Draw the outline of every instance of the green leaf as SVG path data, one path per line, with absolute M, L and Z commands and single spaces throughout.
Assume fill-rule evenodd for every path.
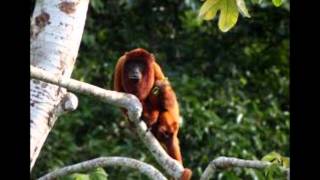
M 64 177 L 59 179 L 60 180 L 107 180 L 108 175 L 104 170 L 103 168 L 97 168 L 91 171 L 87 174 L 81 173 L 75 173 Z
M 219 10 L 219 5 L 218 7 L 219 2 L 217 5 L 212 7 L 210 10 L 211 11 L 208 11 L 205 15 L 204 17 L 203 15 L 203 19 L 206 20 L 210 20 L 214 19 L 216 15 L 218 10 Z
M 251 0 L 252 4 L 260 4 L 261 5 L 262 4 L 264 0 Z
M 222 32 L 226 32 L 230 30 L 236 23 L 237 22 L 239 13 L 237 7 L 235 0 L 224 0 L 220 2 L 221 6 L 221 11 L 219 20 L 218 24 L 219 28 Z
M 74 174 L 66 176 L 66 177 L 60 179 L 63 180 L 90 180 L 89 176 L 85 174 L 79 173 L 74 173 Z
M 262 160 L 263 161 L 274 163 L 279 164 L 281 163 L 281 155 L 275 152 L 272 152 L 268 154 L 263 157 Z
M 272 166 L 267 167 L 264 171 L 265 177 L 266 175 L 267 180 L 272 180 L 275 178 L 272 178 L 281 174 L 281 171 L 279 165 L 275 164 L 270 165 Z
M 281 6 L 282 2 L 282 0 L 272 0 L 272 1 L 274 5 L 274 6 L 279 7 Z
M 104 5 L 102 1 L 100 0 L 90 0 L 90 4 L 94 10 L 99 12 L 99 11 L 103 9 Z
M 104 169 L 102 168 L 98 168 L 96 169 L 92 172 L 89 174 L 89 176 L 90 180 L 106 180 L 108 176 Z
M 283 157 L 281 158 L 282 162 L 282 166 L 286 168 L 289 168 L 290 164 L 290 159 L 286 157 Z
M 105 42 L 107 38 L 108 33 L 106 29 L 103 29 L 99 31 L 97 35 L 97 40 L 99 40 L 101 42 Z
M 224 1 L 222 0 L 208 0 L 206 1 L 205 1 L 203 5 L 201 7 L 199 13 L 199 17 L 203 18 L 205 20 L 210 20 L 214 18 L 218 9 L 219 6 L 216 4 L 219 4 L 220 1 Z
M 242 16 L 250 18 L 251 17 L 250 14 L 249 14 L 245 4 L 244 0 L 236 0 L 237 6 L 239 11 L 242 15 Z
M 207 0 L 202 6 L 200 9 L 199 16 L 205 20 L 210 20 L 214 18 L 218 10 L 220 10 L 220 15 L 218 25 L 219 29 L 223 32 L 226 32 L 230 30 L 236 23 L 238 19 L 239 13 L 236 2 L 235 0 Z M 242 6 L 242 12 L 243 10 L 245 14 L 246 8 L 244 11 Z
M 242 85 L 246 85 L 247 83 L 247 82 L 246 78 L 242 77 L 240 78 L 240 82 Z

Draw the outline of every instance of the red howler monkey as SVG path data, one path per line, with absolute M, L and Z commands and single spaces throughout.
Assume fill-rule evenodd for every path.
M 143 107 L 142 119 L 146 122 L 147 126 L 159 141 L 163 145 L 170 156 L 182 164 L 182 159 L 180 150 L 179 141 L 177 136 L 179 128 L 179 110 L 178 103 L 176 99 L 176 96 L 169 83 L 166 79 L 160 67 L 156 62 L 155 57 L 144 49 L 138 48 L 126 53 L 120 57 L 116 66 L 114 76 L 114 88 L 116 91 L 130 93 L 136 95 Z M 182 176 L 182 180 L 190 179 L 192 173 L 189 169 L 185 169 Z
M 159 141 L 161 143 L 164 145 L 169 155 L 178 161 L 182 164 L 182 158 L 180 152 L 179 141 L 177 136 L 179 128 L 179 117 L 180 119 L 179 110 L 179 106 L 176 97 L 175 93 L 170 85 L 168 80 L 164 79 L 155 81 L 154 87 L 152 91 L 148 97 L 148 103 L 149 105 L 147 110 L 152 117 L 147 117 L 149 121 L 149 125 L 152 132 Z
M 155 80 L 160 80 L 165 78 L 165 77 L 159 65 L 155 61 L 154 56 L 145 50 L 140 48 L 138 48 L 126 53 L 120 57 L 117 64 L 116 64 L 114 76 L 114 90 L 122 92 L 130 93 L 136 95 L 142 104 L 144 110 L 146 105 L 145 102 L 150 92 L 153 87 Z M 143 110 L 143 114 L 147 113 Z

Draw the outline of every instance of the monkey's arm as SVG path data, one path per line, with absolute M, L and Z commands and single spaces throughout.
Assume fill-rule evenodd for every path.
M 152 63 L 154 64 L 155 80 L 161 80 L 165 79 L 164 73 L 162 71 L 161 67 L 156 62 Z
M 179 124 L 178 119 L 175 119 L 175 116 L 173 116 L 172 112 L 168 111 L 162 111 L 164 112 L 160 112 L 158 127 L 156 134 L 158 140 L 163 143 L 166 147 L 167 152 L 172 158 L 177 160 L 178 161 L 182 164 L 182 159 L 178 137 L 177 137 L 179 129 Z
M 182 158 L 180 148 L 179 141 L 177 135 L 177 133 L 175 133 L 170 136 L 169 137 L 165 144 L 166 144 L 166 148 L 168 152 L 168 153 L 171 157 L 175 159 L 182 164 Z
M 151 94 L 152 95 L 149 95 L 147 103 L 143 103 L 143 115 L 142 117 L 143 119 L 146 123 L 148 127 L 148 130 L 158 121 L 159 115 L 160 110 L 158 104 L 158 97 L 155 96 Z

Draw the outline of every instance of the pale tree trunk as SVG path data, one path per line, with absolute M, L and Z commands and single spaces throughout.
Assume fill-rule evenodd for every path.
M 37 0 L 31 21 L 30 48 L 30 63 L 34 66 L 56 75 L 61 75 L 65 77 L 70 77 L 75 63 L 83 32 L 89 0 Z M 45 141 L 58 116 L 65 111 L 76 109 L 77 99 L 71 94 L 67 93 L 65 89 L 60 87 L 37 80 L 30 80 L 30 129 L 31 133 L 30 138 L 30 171 L 31 171 Z

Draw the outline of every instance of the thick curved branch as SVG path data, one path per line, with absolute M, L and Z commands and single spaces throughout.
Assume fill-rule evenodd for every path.
M 147 130 L 147 126 L 140 118 L 142 111 L 142 107 L 140 102 L 137 97 L 131 94 L 122 93 L 114 91 L 108 90 L 103 89 L 99 87 L 73 79 L 69 79 L 59 76 L 55 76 L 35 67 L 31 66 L 31 78 L 37 79 L 63 87 L 71 91 L 88 95 L 94 96 L 105 102 L 124 108 L 128 110 L 128 115 L 129 119 L 135 123 L 137 132 L 139 136 L 144 143 L 160 165 L 165 169 L 168 174 L 176 178 L 180 178 L 184 170 L 183 166 L 178 162 L 170 157 L 155 138 L 151 132 Z
M 120 166 L 135 169 L 149 177 L 150 179 L 159 180 L 166 180 L 167 178 L 160 173 L 157 169 L 150 165 L 140 161 L 134 159 L 122 157 L 102 157 L 98 158 L 86 161 L 72 165 L 64 167 L 60 169 L 56 170 L 41 177 L 37 180 L 45 180 L 56 179 L 63 176 L 74 173 L 79 172 L 87 171 L 98 167 L 111 166 Z
M 141 114 L 142 110 L 141 104 L 138 99 L 133 95 L 129 94 L 121 93 L 114 91 L 107 90 L 79 81 L 62 77 L 63 76 L 59 76 L 53 75 L 45 71 L 35 67 L 31 66 L 31 78 L 37 79 L 63 87 L 71 91 L 75 92 L 89 95 L 94 96 L 104 101 L 117 106 L 128 109 L 128 112 L 130 120 L 138 120 Z
M 213 159 L 205 170 L 200 179 L 201 180 L 209 180 L 214 174 L 217 169 L 222 169 L 230 167 L 237 167 L 248 168 L 263 169 L 271 165 L 271 163 L 267 162 L 260 161 L 256 160 L 245 160 L 237 158 L 229 157 L 219 157 L 214 160 Z M 281 170 L 289 174 L 289 173 L 289 169 L 286 169 L 282 168 Z M 288 179 L 289 177 L 289 175 L 288 174 Z

